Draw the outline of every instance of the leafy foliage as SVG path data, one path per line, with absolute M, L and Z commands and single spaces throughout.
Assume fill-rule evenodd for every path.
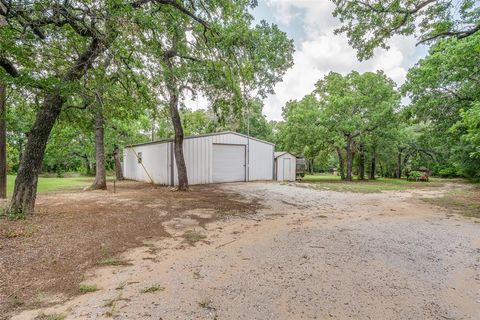
M 480 71 L 480 34 L 475 34 L 468 38 L 460 40 L 456 39 L 445 40 L 432 47 L 427 57 L 419 61 L 415 67 L 410 70 L 405 85 L 401 88 L 411 99 L 412 103 L 405 111 L 406 115 L 413 121 L 425 124 L 424 135 L 420 138 L 436 155 L 436 172 L 446 176 L 460 175 L 472 178 L 478 178 L 480 173 L 480 164 L 478 160 L 478 140 L 476 136 L 478 125 L 478 107 L 480 100 L 479 79 L 477 75 Z
M 480 31 L 480 4 L 474 0 L 440 0 L 436 1 L 428 0 L 369 0 L 365 1 L 347 0 L 333 0 L 336 6 L 334 16 L 339 17 L 343 25 L 336 30 L 336 34 L 345 33 L 349 37 L 349 43 L 357 50 L 359 59 L 371 58 L 375 48 L 379 47 L 389 49 L 388 40 L 395 35 L 416 35 L 420 42 L 430 43 L 443 38 L 449 37 L 466 38 Z

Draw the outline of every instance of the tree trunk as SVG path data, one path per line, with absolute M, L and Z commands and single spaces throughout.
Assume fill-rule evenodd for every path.
M 183 146 L 184 134 L 180 116 L 178 109 L 179 96 L 180 94 L 177 82 L 174 73 L 174 66 L 171 59 L 173 58 L 172 51 L 166 51 L 162 60 L 166 63 L 166 70 L 164 73 L 169 94 L 169 106 L 174 132 L 174 152 L 178 178 L 178 191 L 188 191 L 188 179 L 185 161 L 183 151 Z M 176 39 L 174 36 L 173 43 L 174 48 L 176 44 Z
M 344 180 L 345 178 L 344 162 L 342 153 L 341 148 L 337 147 L 336 148 L 338 158 L 339 166 L 339 170 L 341 178 L 341 180 Z
M 407 168 L 406 164 L 407 164 L 409 159 L 409 155 L 408 154 L 403 158 L 402 165 L 402 169 L 404 176 L 408 176 L 409 174 L 409 172 L 407 172 Z
M 181 120 L 178 109 L 178 93 L 171 89 L 170 95 L 170 99 L 169 103 L 172 122 L 174 129 L 175 134 L 174 141 L 174 149 L 175 159 L 177 167 L 178 181 L 178 190 L 183 191 L 188 190 L 188 180 L 185 161 L 183 151 L 183 145 L 184 135 Z
M 397 167 L 396 178 L 400 179 L 401 178 L 402 166 L 402 154 L 403 153 L 399 152 L 397 158 Z
M 8 211 L 13 214 L 27 214 L 33 212 L 36 198 L 38 175 L 40 172 L 47 142 L 51 131 L 62 109 L 65 99 L 61 93 L 61 87 L 57 87 L 53 92 L 47 94 L 44 99 L 41 109 L 37 112 L 34 124 L 28 135 L 27 141 L 15 182 L 14 190 Z M 72 81 L 79 80 L 92 65 L 96 58 L 107 49 L 108 45 L 102 43 L 99 39 L 93 38 L 84 52 L 78 58 L 62 79 L 62 84 L 68 84 Z
M 95 145 L 96 167 L 95 180 L 90 189 L 94 190 L 96 189 L 100 189 L 104 190 L 107 189 L 106 178 L 105 158 L 104 137 L 104 119 L 102 106 L 100 101 L 99 101 L 95 116 Z
M 119 180 L 124 180 L 124 179 L 121 160 L 120 161 L 119 149 L 117 145 L 115 145 L 114 148 L 114 153 L 115 169 L 116 179 Z
M 374 180 L 375 179 L 376 171 L 376 158 L 375 151 L 372 156 L 370 169 L 369 178 L 370 180 Z
M 346 149 L 346 180 L 351 181 L 352 179 L 352 154 L 351 147 L 352 139 L 349 137 L 348 136 L 345 151 Z
M 92 171 L 93 171 L 87 154 L 85 154 L 81 157 L 83 158 L 85 163 L 86 175 L 88 176 L 92 175 Z
M 46 96 L 41 109 L 37 114 L 35 122 L 30 132 L 28 133 L 26 146 L 22 154 L 22 158 L 15 182 L 14 192 L 10 204 L 9 211 L 13 214 L 25 214 L 33 212 L 36 196 L 38 176 L 40 172 L 45 150 L 49 135 L 61 111 L 64 100 L 59 91 L 57 91 Z
M 155 118 L 152 122 L 151 135 L 151 141 L 155 141 Z
M 359 180 L 364 180 L 365 178 L 365 158 L 364 149 L 362 144 L 360 144 L 359 151 L 359 157 L 358 172 L 358 176 Z
M 6 86 L 0 82 L 0 199 L 6 198 L 7 179 L 7 175 L 6 140 Z

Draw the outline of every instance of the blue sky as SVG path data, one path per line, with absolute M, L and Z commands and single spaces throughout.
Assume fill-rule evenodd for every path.
M 332 16 L 334 5 L 330 0 L 259 0 L 258 5 L 252 12 L 258 22 L 262 19 L 268 22 L 277 24 L 294 42 L 296 51 L 294 55 L 294 66 L 288 70 L 282 81 L 275 86 L 275 95 L 270 95 L 265 101 L 264 112 L 268 119 L 281 120 L 281 114 L 282 108 L 288 100 L 301 98 L 312 91 L 316 82 L 329 72 L 333 71 L 345 74 L 353 70 L 361 72 L 382 70 L 400 86 L 404 81 L 407 71 L 421 58 L 425 55 L 428 49 L 426 46 L 417 46 L 414 37 L 393 37 L 390 42 L 390 50 L 377 49 L 374 56 L 369 60 L 361 62 L 356 58 L 356 52 L 349 46 L 345 35 L 334 35 L 332 31 L 340 25 L 340 21 Z

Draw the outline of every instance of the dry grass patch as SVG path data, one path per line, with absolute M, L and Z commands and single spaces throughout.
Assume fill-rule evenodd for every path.
M 47 315 L 42 313 L 34 318 L 36 320 L 61 320 L 65 319 L 66 316 L 61 314 L 55 314 Z
M 95 284 L 80 284 L 79 287 L 79 291 L 82 293 L 87 293 L 94 292 L 99 290 Z
M 160 291 L 164 291 L 165 289 L 165 288 L 157 284 L 150 287 L 145 288 L 140 291 L 142 293 L 154 293 Z
M 112 258 L 107 258 L 100 261 L 99 262 L 100 265 L 105 266 L 125 266 L 130 265 L 132 264 L 124 260 L 114 257 Z
M 182 236 L 183 239 L 184 237 L 184 242 L 188 243 L 189 245 L 194 246 L 196 242 L 202 241 L 203 240 L 207 238 L 206 235 L 205 235 L 198 231 L 194 230 L 187 230 Z

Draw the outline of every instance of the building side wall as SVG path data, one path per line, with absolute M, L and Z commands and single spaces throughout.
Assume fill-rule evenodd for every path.
M 247 145 L 247 138 L 233 134 L 228 133 L 226 134 L 185 139 L 183 147 L 188 179 L 190 185 L 213 183 L 213 144 L 230 144 Z M 174 184 L 178 186 L 178 177 L 176 164 L 174 159 Z
M 152 182 L 151 178 L 155 184 L 166 185 L 170 184 L 169 161 L 169 152 L 168 143 L 163 143 L 161 144 L 157 144 L 125 148 L 124 153 L 124 174 L 125 178 L 135 180 L 147 182 Z M 138 163 L 138 154 L 142 153 L 142 164 Z
M 189 184 L 193 185 L 198 184 L 207 184 L 212 182 L 212 155 L 211 136 L 202 137 L 184 140 L 183 145 L 184 156 Z M 178 186 L 178 179 L 177 168 L 175 160 L 173 156 L 174 184 Z
M 250 153 L 246 155 L 249 161 L 248 181 L 263 180 L 273 180 L 273 158 L 274 146 L 272 145 L 230 133 L 225 134 L 185 139 L 183 145 L 184 154 L 189 184 L 193 185 L 198 184 L 207 184 L 213 182 L 213 144 L 228 144 L 245 145 L 249 144 L 250 148 Z M 138 163 L 137 158 L 134 153 L 142 152 L 143 164 L 156 184 L 171 185 L 171 171 L 173 166 L 174 185 L 178 185 L 178 177 L 176 164 L 171 141 L 166 143 L 150 144 L 132 147 L 126 147 L 124 151 L 124 174 L 127 179 L 150 182 L 149 178 L 142 166 Z
M 249 144 L 249 176 L 249 181 L 264 180 L 273 180 L 274 150 L 274 146 L 269 144 L 250 139 Z

